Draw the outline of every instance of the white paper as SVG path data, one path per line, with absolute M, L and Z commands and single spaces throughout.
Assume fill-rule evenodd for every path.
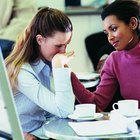
M 94 81 L 81 82 L 84 86 L 85 88 L 89 88 L 97 86 L 99 82 L 99 79 L 98 79 Z
M 93 80 L 97 80 L 100 76 L 100 74 L 98 73 L 76 73 L 76 77 L 77 76 L 79 80 L 86 80 L 84 81 L 88 80 L 86 81 Z
M 119 122 L 108 120 L 104 120 L 100 121 L 86 122 L 69 122 L 69 124 L 72 128 L 77 134 L 77 135 L 82 136 L 88 136 L 103 135 L 117 134 L 124 133 L 128 133 L 127 129 L 127 125 L 124 121 L 124 124 L 123 122 Z

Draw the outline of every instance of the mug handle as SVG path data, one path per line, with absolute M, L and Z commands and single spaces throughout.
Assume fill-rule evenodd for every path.
M 113 110 L 119 109 L 118 108 L 118 103 L 114 103 L 112 106 Z

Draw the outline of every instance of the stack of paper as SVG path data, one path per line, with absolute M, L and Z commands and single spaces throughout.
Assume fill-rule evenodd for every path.
M 77 135 L 82 136 L 88 136 L 103 135 L 118 134 L 124 133 L 128 133 L 127 126 L 128 125 L 124 122 L 125 123 L 120 122 L 122 123 L 118 122 L 109 120 L 104 120 L 100 121 L 86 122 L 69 122 L 69 124 L 77 134 Z

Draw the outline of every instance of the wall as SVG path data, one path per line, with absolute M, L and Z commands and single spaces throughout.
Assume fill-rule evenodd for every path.
M 74 72 L 92 72 L 93 70 L 93 68 L 90 60 L 87 53 L 85 46 L 85 42 L 84 42 L 86 37 L 91 34 L 102 30 L 102 23 L 100 17 L 100 15 L 80 15 L 76 16 L 72 15 L 74 16 L 69 16 L 73 24 L 74 28 L 73 37 L 71 42 L 68 48 L 68 50 L 74 50 L 75 52 L 75 57 L 69 64 Z
M 56 0 L 36 0 L 37 6 L 39 7 L 46 6 L 55 8 L 59 9 L 63 11 L 65 10 L 65 0 L 58 0 L 60 1 Z

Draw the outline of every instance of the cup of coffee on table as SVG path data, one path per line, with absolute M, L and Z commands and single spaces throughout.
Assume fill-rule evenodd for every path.
M 138 101 L 136 100 L 122 100 L 118 101 L 118 102 L 113 104 L 112 106 L 113 110 L 115 110 L 120 111 L 118 112 L 125 116 L 128 116 L 129 117 L 138 115 Z
M 74 113 L 77 117 L 94 117 L 96 112 L 96 105 L 94 104 L 79 104 L 75 106 L 75 110 Z

